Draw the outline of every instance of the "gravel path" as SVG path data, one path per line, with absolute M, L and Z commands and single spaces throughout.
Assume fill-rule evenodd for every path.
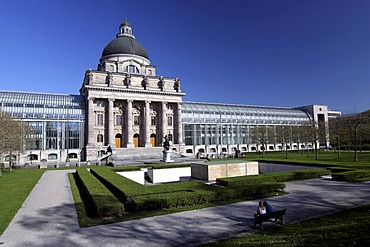
M 46 171 L 28 197 L 0 239 L 0 246 L 90 246 L 193 246 L 259 231 L 253 228 L 253 215 L 259 201 L 249 201 L 233 204 L 143 219 L 86 228 L 79 228 L 77 218 L 67 174 L 74 170 L 59 170 L 57 171 Z M 339 182 L 323 179 L 313 179 L 304 181 L 288 182 L 286 190 L 290 194 L 268 199 L 269 203 L 276 209 L 288 208 L 285 221 L 289 224 L 369 203 L 370 199 L 370 183 L 351 183 Z M 267 223 L 265 228 L 272 227 L 274 223 Z

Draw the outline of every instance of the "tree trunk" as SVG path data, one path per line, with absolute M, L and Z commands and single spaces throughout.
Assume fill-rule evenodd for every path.
M 9 171 L 12 172 L 13 171 L 12 166 L 12 153 L 10 150 L 9 157 Z
M 356 162 L 358 161 L 357 152 L 357 129 L 355 126 L 354 137 L 354 161 Z

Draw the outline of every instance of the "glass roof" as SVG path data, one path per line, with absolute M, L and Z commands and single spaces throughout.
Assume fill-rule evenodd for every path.
M 183 118 L 183 122 L 221 122 L 219 121 L 226 122 L 236 123 L 236 122 L 252 124 L 297 124 L 311 120 L 310 114 L 302 110 L 294 108 L 273 107 L 263 106 L 234 105 L 230 104 L 203 103 L 197 102 L 183 102 L 182 112 Z
M 3 111 L 8 113 L 17 118 L 37 118 L 60 119 L 84 119 L 82 108 L 83 98 L 79 95 L 57 94 L 39 93 L 19 92 L 9 91 L 0 91 L 0 109 Z

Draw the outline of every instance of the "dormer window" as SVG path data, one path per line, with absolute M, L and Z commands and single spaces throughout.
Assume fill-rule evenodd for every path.
M 139 74 L 139 70 L 136 66 L 132 65 L 129 65 L 128 67 L 127 65 L 124 72 L 126 73 L 135 74 Z

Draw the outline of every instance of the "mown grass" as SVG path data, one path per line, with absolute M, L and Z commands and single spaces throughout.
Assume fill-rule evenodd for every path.
M 370 228 L 370 205 L 363 206 L 322 217 L 305 221 L 299 223 L 271 229 L 267 229 L 257 233 L 246 235 L 242 237 L 229 239 L 215 243 L 213 243 L 202 245 L 203 247 L 212 246 L 256 246 L 260 247 L 267 246 L 338 246 L 369 246 L 370 242 L 370 236 L 368 232 Z
M 35 169 L 19 170 L 15 169 L 12 173 L 5 169 L 6 170 L 2 170 L 2 177 L 0 177 L 0 235 L 4 232 L 6 228 L 14 217 L 23 203 L 38 181 L 44 172 L 44 170 Z
M 320 150 L 317 160 L 313 149 L 310 152 L 309 158 L 306 151 L 292 151 L 288 152 L 288 158 L 285 158 L 285 153 L 279 152 L 266 152 L 265 154 L 259 153 L 247 153 L 245 158 L 251 160 L 259 160 L 286 162 L 290 163 L 291 162 L 297 163 L 319 165 L 323 166 L 334 165 L 342 165 L 351 167 L 352 166 L 357 167 L 370 168 L 370 152 L 358 152 L 358 161 L 354 161 L 354 152 L 342 151 L 341 150 L 340 157 L 338 157 L 338 153 L 335 151 L 328 151 Z

